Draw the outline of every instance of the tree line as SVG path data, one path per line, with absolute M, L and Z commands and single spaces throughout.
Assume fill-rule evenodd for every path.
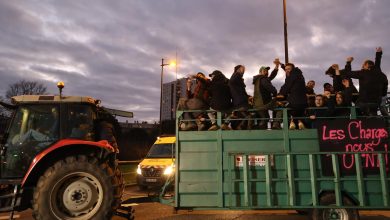
M 47 88 L 44 84 L 39 82 L 35 81 L 20 80 L 10 85 L 9 86 L 5 93 L 5 98 L 1 96 L 0 97 L 0 101 L 5 102 L 10 102 L 12 97 L 14 96 L 23 95 L 39 95 L 46 94 Z M 0 115 L 4 116 L 8 113 L 6 109 L 1 106 L 0 107 Z

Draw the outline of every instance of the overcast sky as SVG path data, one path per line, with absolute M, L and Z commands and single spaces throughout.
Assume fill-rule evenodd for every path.
M 48 88 L 49 93 L 57 93 L 56 82 L 65 81 L 64 95 L 90 96 L 101 99 L 104 106 L 135 112 L 135 120 L 155 121 L 159 119 L 160 77 L 161 58 L 174 61 L 176 50 L 178 55 L 178 77 L 186 76 L 201 71 L 208 74 L 217 68 L 230 77 L 235 65 L 242 64 L 248 68 L 245 74 L 248 93 L 253 91 L 252 79 L 262 64 L 271 66 L 275 56 L 284 61 L 283 22 L 282 0 L 118 0 L 64 1 L 56 0 L 16 1 L 0 0 L 0 95 L 4 96 L 8 85 L 22 79 L 42 81 Z M 390 11 L 390 0 L 287 0 L 287 7 L 290 60 L 303 70 L 306 81 L 313 79 L 317 82 L 316 92 L 321 92 L 323 83 L 331 80 L 323 73 L 331 64 L 338 63 L 343 66 L 346 56 L 354 56 L 353 69 L 359 69 L 365 58 L 374 59 L 375 47 L 382 46 L 384 51 L 382 69 L 386 74 L 390 73 Z M 164 83 L 175 79 L 175 68 L 165 67 Z M 278 90 L 284 79 L 284 73 L 280 71 L 274 83 Z

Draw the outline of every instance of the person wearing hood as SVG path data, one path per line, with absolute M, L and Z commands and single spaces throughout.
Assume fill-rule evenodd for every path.
M 274 60 L 275 67 L 271 74 L 272 75 L 268 75 L 268 70 L 269 72 L 270 67 L 262 66 L 259 71 L 259 74 L 253 77 L 254 90 L 253 101 L 254 108 L 258 110 L 258 114 L 260 118 L 258 125 L 259 129 L 267 129 L 267 126 L 270 116 L 268 111 L 273 109 L 275 105 L 273 99 L 277 94 L 276 88 L 272 85 L 271 81 L 276 77 L 278 71 L 279 65 L 278 60 Z
M 228 83 L 229 81 L 221 71 L 216 70 L 209 74 L 211 81 L 209 85 L 210 106 L 211 110 L 221 111 L 223 115 L 227 114 L 231 109 L 232 105 L 230 91 Z M 210 112 L 208 115 L 211 121 L 212 125 L 208 130 L 215 130 L 219 129 L 215 117 L 215 113 Z M 229 123 L 225 122 L 221 124 L 221 129 L 225 130 L 229 130 L 228 124 Z
M 285 70 L 286 76 L 284 85 L 281 88 L 279 93 L 280 97 L 285 98 L 288 102 L 287 108 L 291 108 L 288 113 L 294 118 L 299 118 L 297 119 L 299 129 L 303 129 L 305 128 L 304 124 L 300 118 L 304 117 L 305 109 L 307 106 L 306 89 L 306 85 L 304 77 L 301 70 L 291 63 L 287 63 L 285 66 Z M 290 128 L 295 127 L 295 122 L 290 124 Z

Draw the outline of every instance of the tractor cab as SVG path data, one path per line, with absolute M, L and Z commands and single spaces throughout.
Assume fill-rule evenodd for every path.
M 94 99 L 86 97 L 63 97 L 61 101 L 58 96 L 18 96 L 11 99 L 15 105 L 13 116 L 8 131 L 3 140 L 3 156 L 4 162 L 2 163 L 1 178 L 22 178 L 35 156 L 52 145 L 60 140 L 67 139 L 74 139 L 90 141 L 95 140 L 96 136 L 94 128 L 94 123 L 97 118 L 97 108 Z
M 118 130 L 118 123 L 112 112 L 100 106 L 100 101 L 90 97 L 72 96 L 30 95 L 12 97 L 12 104 L 0 103 L 5 107 L 13 111 L 9 124 L 1 141 L 0 198 L 0 211 L 20 211 L 32 207 L 34 219 L 109 219 L 119 206 L 124 185 L 122 176 L 117 165 L 116 154 L 119 153 L 115 135 Z M 125 112 L 119 111 L 118 115 Z M 127 117 L 133 114 L 127 113 Z

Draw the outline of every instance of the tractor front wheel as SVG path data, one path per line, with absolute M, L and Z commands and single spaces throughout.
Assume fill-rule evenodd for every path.
M 51 167 L 47 169 L 43 176 L 41 176 L 34 192 L 33 201 L 33 214 L 34 218 L 39 220 L 66 219 L 74 220 L 97 219 L 110 219 L 120 202 L 122 192 L 122 188 L 114 168 L 110 167 L 107 163 L 98 163 L 97 158 L 88 158 L 84 156 L 69 157 L 56 163 Z

